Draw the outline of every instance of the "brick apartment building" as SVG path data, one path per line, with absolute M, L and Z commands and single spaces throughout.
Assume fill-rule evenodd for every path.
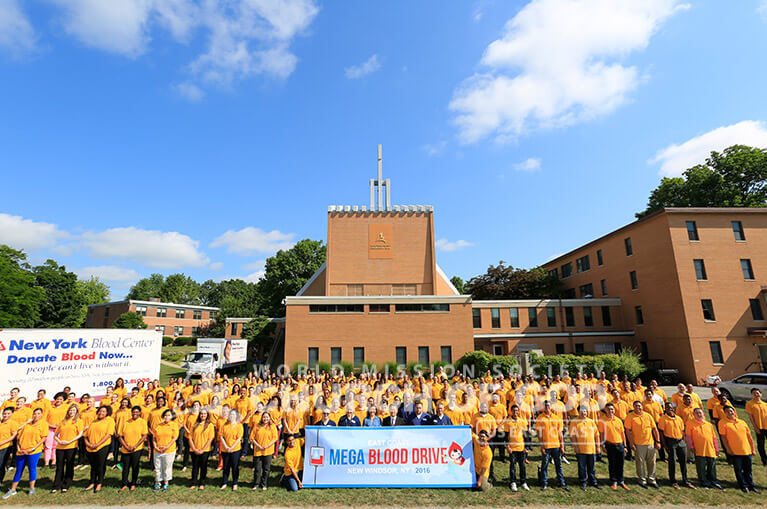
M 149 329 L 160 331 L 163 335 L 176 337 L 187 336 L 196 337 L 206 332 L 211 322 L 215 321 L 215 315 L 220 308 L 212 307 L 159 302 L 159 298 L 147 301 L 135 300 L 125 300 L 93 305 L 89 305 L 86 320 L 86 328 L 110 328 L 116 319 L 125 312 L 135 312 L 142 316 Z

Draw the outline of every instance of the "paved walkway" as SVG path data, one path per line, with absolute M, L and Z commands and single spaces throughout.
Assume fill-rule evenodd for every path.
M 179 369 L 183 369 L 180 365 L 169 361 L 163 360 L 161 358 L 161 364 L 171 367 Z

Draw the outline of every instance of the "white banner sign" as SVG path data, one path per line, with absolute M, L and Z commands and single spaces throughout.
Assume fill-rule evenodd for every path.
M 1 329 L 0 334 L 0 398 L 8 398 L 12 387 L 18 387 L 29 402 L 36 398 L 38 389 L 46 389 L 48 399 L 67 385 L 79 396 L 84 393 L 99 396 L 105 394 L 108 386 L 113 385 L 117 378 L 122 377 L 128 390 L 139 380 L 148 381 L 159 377 L 162 340 L 162 334 L 156 331 L 123 329 Z

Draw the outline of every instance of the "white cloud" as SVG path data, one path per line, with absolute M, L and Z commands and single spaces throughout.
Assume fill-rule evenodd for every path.
M 422 150 L 426 152 L 427 155 L 431 156 L 435 156 L 441 154 L 447 146 L 447 142 L 445 140 L 432 144 L 426 144 L 421 147 Z
M 257 253 L 271 253 L 281 250 L 289 249 L 295 244 L 294 239 L 295 235 L 291 233 L 285 233 L 275 230 L 270 232 L 266 232 L 258 228 L 251 227 L 247 227 L 237 231 L 230 230 L 218 237 L 211 243 L 210 247 L 226 247 L 228 253 L 248 254 Z
M 57 225 L 50 223 L 42 222 L 38 222 L 18 216 L 0 213 L 0 244 L 5 244 L 15 249 L 23 249 L 28 251 L 51 247 L 55 246 L 58 240 L 69 236 L 68 233 L 58 229 Z
M 217 271 L 221 270 L 223 267 L 223 263 L 221 262 L 212 262 L 211 264 L 210 262 L 209 268 L 210 270 Z
M 377 54 L 373 54 L 370 58 L 361 64 L 355 65 L 345 68 L 345 76 L 349 79 L 357 79 L 377 71 L 381 66 L 378 60 Z
M 175 269 L 188 266 L 204 266 L 210 261 L 203 253 L 198 250 L 199 243 L 188 236 L 177 232 L 165 232 L 154 230 L 145 230 L 131 227 L 109 229 L 99 233 L 87 232 L 82 235 L 82 243 L 92 256 L 99 259 L 114 258 L 130 259 L 158 269 Z
M 17 0 L 5 0 L 0 8 L 0 48 L 3 48 L 14 56 L 20 56 L 28 53 L 34 50 L 36 42 L 34 30 L 26 17 L 20 7 Z
M 766 20 L 767 18 L 767 0 L 762 0 L 760 4 L 757 8 L 757 13 L 764 17 Z
M 261 270 L 260 270 L 247 275 L 243 279 L 244 281 L 249 282 L 256 282 L 262 278 L 265 274 L 265 271 Z
M 513 169 L 517 171 L 532 172 L 539 171 L 541 168 L 541 158 L 529 158 L 524 161 L 513 165 Z
M 92 266 L 74 270 L 80 279 L 88 279 L 93 276 L 106 281 L 111 281 L 128 282 L 135 281 L 141 278 L 141 275 L 135 270 L 116 266 L 106 265 L 100 266 Z
M 704 163 L 709 156 L 711 151 L 720 151 L 732 145 L 741 144 L 763 148 L 767 148 L 767 124 L 762 121 L 742 121 L 735 124 L 718 128 L 700 135 L 680 144 L 673 144 L 659 151 L 650 162 L 662 164 L 658 174 L 665 176 L 680 176 L 684 170 L 696 165 Z
M 456 90 L 449 107 L 457 115 L 454 120 L 460 131 L 459 136 L 463 143 L 472 143 L 491 135 L 501 143 L 534 129 L 564 126 L 610 113 L 625 102 L 640 80 L 638 70 L 632 66 L 624 66 L 619 62 L 631 53 L 646 48 L 652 36 L 664 21 L 676 11 L 688 7 L 676 0 L 533 0 L 508 21 L 502 38 L 493 41 L 485 51 L 480 63 L 488 69 L 465 80 Z
M 475 245 L 470 242 L 463 240 L 458 240 L 454 242 L 449 241 L 443 238 L 436 241 L 435 246 L 440 250 L 449 252 L 454 251 L 468 247 Z
M 265 267 L 266 260 L 259 260 L 245 265 L 242 267 L 246 270 L 252 271 L 256 271 L 263 270 Z
M 205 95 L 203 90 L 196 85 L 188 82 L 183 82 L 185 83 L 180 83 L 173 86 L 177 93 L 184 98 L 192 102 L 199 102 Z

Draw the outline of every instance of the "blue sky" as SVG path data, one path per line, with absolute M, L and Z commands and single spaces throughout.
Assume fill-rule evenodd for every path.
M 0 166 L 4 190 L 0 204 L 0 242 L 25 250 L 36 264 L 51 256 L 82 276 L 99 275 L 120 299 L 134 281 L 153 272 L 183 272 L 197 279 L 258 278 L 265 258 L 303 238 L 325 239 L 327 204 L 367 204 L 369 179 L 376 172 L 376 144 L 383 144 L 384 176 L 392 179 L 393 203 L 434 205 L 439 263 L 447 274 L 470 278 L 500 260 L 522 267 L 534 266 L 631 221 L 662 175 L 675 175 L 715 151 L 737 142 L 767 147 L 767 1 L 561 0 L 392 3 L 246 0 L 224 2 L 181 0 L 47 0 L 35 2 L 3 0 L 0 9 Z

